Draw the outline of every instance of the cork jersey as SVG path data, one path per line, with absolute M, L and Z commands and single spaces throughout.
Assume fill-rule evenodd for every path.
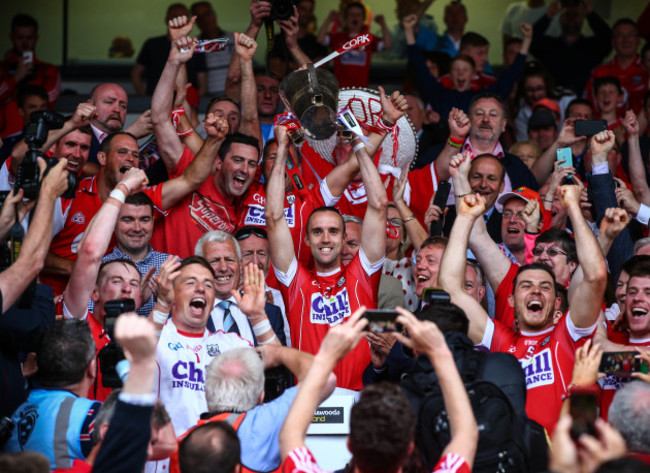
M 341 323 L 360 307 L 377 308 L 377 295 L 383 259 L 371 265 L 361 249 L 347 267 L 325 274 L 318 273 L 314 270 L 309 271 L 294 258 L 287 272 L 283 273 L 275 269 L 284 300 L 293 302 L 287 305 L 287 317 L 290 325 L 292 345 L 299 350 L 315 354 L 330 327 Z M 349 389 L 359 390 L 363 388 L 362 379 L 363 371 L 370 361 L 369 345 L 363 340 L 338 364 L 334 371 L 338 379 L 337 386 Z

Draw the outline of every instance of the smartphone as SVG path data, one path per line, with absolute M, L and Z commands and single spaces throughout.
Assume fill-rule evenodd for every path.
M 368 310 L 361 316 L 369 320 L 369 324 L 367 325 L 365 330 L 375 333 L 401 332 L 403 328 L 401 324 L 397 323 L 396 319 L 399 314 L 393 310 L 375 309 L 377 310 Z
M 607 122 L 604 120 L 577 120 L 575 123 L 575 136 L 592 136 L 602 131 L 607 130 Z
M 573 420 L 570 433 L 573 440 L 576 442 L 581 435 L 586 434 L 596 436 L 596 432 L 594 424 L 597 417 L 597 412 L 598 402 L 597 395 L 590 391 L 582 391 L 575 389 L 571 392 L 570 401 L 570 413 Z
M 22 56 L 24 64 L 25 63 L 32 63 L 34 54 L 33 51 L 24 51 Z
M 599 369 L 599 371 L 607 375 L 628 376 L 635 372 L 639 372 L 648 373 L 648 367 L 641 359 L 637 358 L 637 352 L 629 351 L 624 352 L 607 352 L 603 353 Z
M 565 160 L 561 164 L 560 162 L 559 167 L 563 167 L 568 166 L 572 167 L 573 165 L 572 153 L 571 148 L 558 148 L 556 154 L 556 161 Z M 573 184 L 572 179 L 572 174 L 569 174 L 563 183 Z

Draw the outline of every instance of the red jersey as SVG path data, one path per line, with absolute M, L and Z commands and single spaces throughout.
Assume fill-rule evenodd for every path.
M 73 199 L 62 199 L 61 204 L 63 215 L 59 216 L 64 222 L 63 228 L 54 237 L 50 246 L 50 251 L 57 256 L 73 261 L 77 260 L 77 248 L 89 223 L 101 207 L 103 203 L 98 195 L 97 176 L 82 180 Z M 61 294 L 67 285 L 68 276 L 58 275 L 40 274 L 40 281 L 51 286 L 56 296 Z M 156 209 L 162 212 L 162 192 L 163 184 L 146 188 L 143 192 L 151 198 Z M 110 249 L 116 244 L 112 241 L 108 248 Z
M 234 199 L 225 197 L 215 184 L 213 178 L 209 177 L 199 188 L 181 200 L 171 208 L 165 218 L 160 220 L 156 223 L 150 244 L 159 251 L 185 258 L 194 254 L 195 244 L 204 233 L 214 230 L 220 230 L 229 233 L 233 233 L 237 223 L 237 217 Z M 170 179 L 180 176 L 189 165 L 195 155 L 185 146 L 183 153 L 177 165 L 169 174 Z
M 567 312 L 556 325 L 537 332 L 518 332 L 496 320 L 488 319 L 483 339 L 480 345 L 494 352 L 504 352 L 513 354 L 519 361 L 525 374 L 527 387 L 527 399 L 526 410 L 529 417 L 538 422 L 551 434 L 558 419 L 562 402 L 562 398 L 572 377 L 576 349 L 595 332 L 596 325 L 586 328 L 576 328 Z
M 638 54 L 635 59 L 627 68 L 623 69 L 618 61 L 616 57 L 606 63 L 595 68 L 585 88 L 583 96 L 591 101 L 595 110 L 596 106 L 595 94 L 593 88 L 593 81 L 598 78 L 608 76 L 616 77 L 619 81 L 624 92 L 624 96 L 623 101 L 617 104 L 617 116 L 624 116 L 627 109 L 633 109 L 635 113 L 638 113 L 642 107 L 644 95 L 647 91 L 648 75 L 641 65 L 641 59 Z
M 103 347 L 109 344 L 111 340 L 101 324 L 95 319 L 91 312 L 87 309 L 84 318 L 87 322 L 90 328 L 91 332 L 96 348 L 96 358 Z M 87 394 L 86 398 L 104 402 L 108 396 L 112 392 L 112 388 L 107 388 L 103 386 L 102 379 L 102 375 L 99 363 L 99 359 L 97 359 L 96 372 L 96 377 Z M 75 317 L 67 310 L 66 304 L 62 300 L 57 306 L 57 314 L 62 314 L 64 318 L 71 319 Z
M 334 206 L 340 198 L 332 197 L 325 179 L 320 183 L 319 188 L 306 194 L 304 199 L 294 192 L 285 195 L 284 210 L 286 220 L 291 232 L 295 251 L 298 256 L 298 260 L 307 265 L 311 258 L 310 248 L 305 243 L 303 238 L 308 218 L 315 209 L 324 206 Z M 265 190 L 263 184 L 256 182 L 250 188 L 242 202 L 242 209 L 239 220 L 238 227 L 247 226 L 256 226 L 266 229 L 266 222 L 264 213 L 265 199 Z
M 328 473 L 319 466 L 310 450 L 305 446 L 298 447 L 289 452 L 287 457 L 281 470 L 286 473 Z M 433 473 L 471 473 L 471 468 L 460 455 L 452 453 L 448 453 L 440 459 L 434 468 Z
M 379 50 L 378 46 L 381 41 L 379 38 L 375 38 L 369 45 L 348 51 L 334 59 L 334 73 L 339 83 L 339 88 L 348 87 L 368 87 L 369 83 L 369 72 L 372 53 Z M 358 35 L 352 34 L 342 31 L 329 34 L 329 46 L 334 51 Z
M 495 294 L 495 320 L 497 320 L 507 327 L 514 329 L 514 322 L 515 318 L 514 313 L 514 308 L 508 303 L 508 297 L 513 294 L 514 284 L 514 280 L 518 271 L 521 267 L 511 261 L 510 267 L 508 272 L 501 282 Z
M 419 222 L 426 228 L 424 220 L 425 214 L 428 208 L 432 196 L 437 190 L 439 180 L 437 174 L 434 161 L 432 163 L 422 168 L 410 171 L 408 172 L 409 198 L 407 199 L 405 194 L 405 201 Z
M 470 90 L 474 91 L 478 91 L 482 89 L 486 88 L 496 82 L 496 78 L 487 74 L 481 73 L 475 75 L 472 79 L 470 86 Z M 446 88 L 450 90 L 454 90 L 454 85 L 448 73 L 439 78 L 439 82 Z
M 383 262 L 383 258 L 374 264 L 369 263 L 361 248 L 358 253 L 347 267 L 325 274 L 318 273 L 314 270 L 309 271 L 294 258 L 287 272 L 283 273 L 275 269 L 276 276 L 280 284 L 283 300 L 293 302 L 287 305 L 287 318 L 290 326 L 292 345 L 301 351 L 316 354 L 330 327 L 341 323 L 360 307 L 377 308 L 377 295 Z M 368 343 L 361 342 L 338 364 L 334 371 L 338 379 L 337 386 L 360 391 L 363 387 L 362 378 L 363 371 L 370 361 L 370 353 Z

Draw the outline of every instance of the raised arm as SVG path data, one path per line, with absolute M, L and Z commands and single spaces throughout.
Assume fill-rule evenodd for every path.
M 187 92 L 191 84 L 188 84 L 187 72 L 186 67 L 181 67 L 178 72 L 175 83 L 175 94 L 174 98 L 173 109 L 176 110 L 182 107 L 186 113 L 181 114 L 176 129 L 177 133 L 183 143 L 193 154 L 197 155 L 204 141 L 200 134 L 195 132 L 194 126 L 198 121 L 198 117 L 191 115 L 192 108 L 187 101 Z
M 170 119 L 173 100 L 174 86 L 179 69 L 192 58 L 194 50 L 193 40 L 187 36 L 194 23 L 194 16 L 189 23 L 185 17 L 170 19 L 169 30 L 176 29 L 187 33 L 172 43 L 169 56 L 154 92 L 151 103 L 151 116 L 161 156 L 168 170 L 173 170 L 178 163 L 183 153 L 183 145 Z M 181 49 L 189 49 L 185 52 L 181 52 Z
M 496 290 L 510 269 L 510 261 L 498 247 L 489 235 L 483 218 L 478 218 L 474 224 L 469 237 L 469 246 L 486 274 L 489 284 Z M 468 151 L 463 154 L 459 153 L 452 157 L 449 168 L 454 188 L 456 206 L 457 210 L 462 204 L 462 200 L 465 195 L 473 194 L 469 184 L 468 175 L 471 163 L 471 155 Z
M 289 20 L 276 21 L 285 34 L 285 43 L 289 51 L 298 67 L 308 64 L 313 61 L 302 51 L 297 41 L 298 25 L 298 13 L 297 8 L 294 4 L 293 10 L 293 14 Z
M 435 161 L 436 170 L 439 180 L 447 180 L 451 177 L 450 170 L 451 159 L 460 151 L 459 147 L 452 146 L 452 141 L 462 143 L 466 138 L 469 133 L 471 125 L 468 115 L 460 109 L 452 108 L 448 118 L 448 123 L 450 130 L 450 137 L 445 143 L 444 147 Z
M 404 225 L 404 227 L 415 251 L 418 251 L 424 241 L 428 236 L 428 232 L 414 215 L 403 199 L 404 192 L 408 178 L 408 174 L 407 169 L 402 169 L 402 173 L 399 179 L 394 182 L 392 194 L 394 202 L 397 208 Z
M 242 74 L 238 53 L 232 55 L 227 75 L 225 87 L 226 95 L 239 104 L 241 96 Z M 265 18 L 269 16 L 271 9 L 271 3 L 266 1 L 252 0 L 250 9 L 251 21 L 245 33 L 249 38 L 256 39 Z
M 485 205 L 485 199 L 479 194 L 470 194 L 463 197 L 457 206 L 457 215 L 449 237 L 449 241 L 440 264 L 440 271 L 438 277 L 441 287 L 451 295 L 451 300 L 465 311 L 470 321 L 469 336 L 475 344 L 480 343 L 483 337 L 488 319 L 488 315 L 478 301 L 464 291 L 467 244 L 472 227 L 477 219 L 481 220 Z
M 306 433 L 320 400 L 320 395 L 327 383 L 328 379 L 337 363 L 358 344 L 361 338 L 363 329 L 367 324 L 367 319 L 360 318 L 365 311 L 364 306 L 353 313 L 347 321 L 331 328 L 324 339 L 304 380 L 298 387 L 298 393 L 288 413 L 279 435 L 280 449 L 283 461 L 285 460 L 290 452 L 305 445 Z
M 43 267 L 45 258 L 48 250 L 52 235 L 54 205 L 57 199 L 67 189 L 67 159 L 61 159 L 57 165 L 49 171 L 48 175 L 42 180 L 40 194 L 29 229 L 24 239 L 18 258 L 9 268 L 0 273 L 0 290 L 2 297 L 2 314 L 12 306 Z M 44 169 L 44 163 L 40 160 L 41 174 Z M 11 205 L 9 201 L 4 205 Z
M 219 116 L 211 113 L 206 118 L 204 122 L 204 126 L 207 136 L 199 152 L 190 163 L 181 176 L 167 181 L 162 184 L 162 204 L 164 209 L 169 209 L 187 195 L 202 185 L 205 180 L 209 178 L 218 151 L 228 132 L 228 124 L 225 118 Z
M 256 264 L 251 263 L 243 270 L 243 295 L 241 295 L 237 289 L 230 290 L 236 301 L 238 306 L 247 317 L 251 325 L 256 338 L 260 345 L 264 345 L 271 344 L 280 345 L 280 342 L 273 330 L 269 322 L 265 309 L 265 278 L 264 271 L 260 269 Z
M 629 154 L 628 158 L 630 182 L 637 200 L 647 205 L 650 205 L 650 189 L 646 177 L 645 166 L 642 157 L 639 141 L 639 124 L 633 111 L 628 111 L 625 116 L 623 123 L 625 130 L 628 135 L 628 140 Z
M 74 265 L 63 297 L 67 310 L 73 317 L 82 318 L 86 312 L 89 300 L 95 286 L 101 260 L 108 249 L 123 201 L 129 194 L 139 192 L 146 187 L 147 179 L 144 171 L 136 168 L 130 168 L 125 174 L 90 222 L 78 247 L 78 257 Z
M 236 53 L 239 57 L 240 68 L 241 72 L 241 121 L 239 131 L 244 134 L 257 138 L 261 147 L 263 143 L 257 108 L 257 89 L 253 71 L 253 56 L 257 48 L 257 44 L 255 40 L 244 34 L 235 33 L 235 45 Z
M 383 50 L 386 51 L 392 49 L 392 38 L 390 30 L 387 25 L 384 15 L 377 15 L 375 18 L 375 22 L 380 26 L 382 33 L 383 43 Z
M 326 182 L 329 190 L 333 197 L 337 197 L 341 196 L 347 187 L 360 170 L 359 163 L 355 152 L 351 150 L 347 160 L 343 163 L 338 165 L 328 174 Z M 383 88 L 379 86 L 382 111 L 381 119 L 384 125 L 391 128 L 406 112 L 408 105 L 405 99 L 398 91 L 394 91 L 390 96 L 386 97 Z M 365 144 L 365 148 L 369 156 L 374 157 L 379 148 L 387 135 L 387 131 L 381 129 L 378 133 L 370 133 Z
M 318 33 L 317 38 L 317 42 L 320 44 L 325 45 L 326 39 L 328 35 L 329 30 L 331 26 L 336 20 L 340 18 L 339 12 L 335 10 L 331 10 L 328 16 L 322 25 Z
M 354 148 L 359 164 L 362 178 L 367 197 L 368 206 L 362 223 L 361 246 L 370 263 L 374 263 L 382 259 L 385 254 L 385 238 L 377 238 L 378 235 L 383 235 L 386 227 L 388 196 L 378 171 L 361 140 L 356 140 Z M 399 96 L 397 103 L 397 109 L 406 105 L 406 98 Z M 380 86 L 380 94 L 382 105 L 388 101 L 385 95 L 384 89 Z
M 115 326 L 115 337 L 130 364 L 130 371 L 119 396 L 114 413 L 93 466 L 93 471 L 100 473 L 116 472 L 124 470 L 124 465 L 129 464 L 131 469 L 137 464 L 139 469 L 143 469 L 147 458 L 147 449 L 150 437 L 151 419 L 155 397 L 152 393 L 157 369 L 156 360 L 156 351 L 157 341 L 152 324 L 134 313 L 119 316 Z M 133 428 L 136 421 L 138 428 Z
M 277 155 L 266 187 L 265 216 L 268 234 L 271 259 L 273 266 L 285 274 L 295 257 L 295 252 L 290 230 L 285 217 L 284 210 L 285 188 L 285 173 L 286 155 L 288 151 L 289 139 L 286 128 L 277 125 L 274 130 L 278 144 Z
M 576 137 L 575 132 L 575 117 L 564 120 L 562 128 L 556 140 L 535 162 L 531 170 L 537 182 L 540 186 L 545 183 L 549 175 L 553 172 L 557 149 L 571 146 L 585 137 Z
M 78 105 L 73 115 L 70 119 L 66 120 L 62 128 L 58 129 L 53 129 L 48 132 L 47 138 L 40 150 L 44 152 L 48 151 L 58 140 L 67 134 L 81 127 L 89 124 L 96 114 L 96 107 L 88 102 L 83 102 Z M 23 139 L 13 147 L 11 154 L 10 169 L 11 174 L 16 175 L 18 168 L 29 148 Z
M 436 373 L 441 391 L 450 426 L 451 441 L 445 446 L 442 457 L 450 453 L 460 455 L 469 466 L 473 464 L 478 442 L 479 431 L 468 396 L 453 356 L 441 331 L 433 322 L 418 320 L 414 315 L 402 308 L 398 308 L 399 315 L 397 321 L 403 324 L 408 330 L 408 337 L 400 333 L 396 333 L 397 339 L 404 345 L 428 357 Z
M 579 266 L 573 275 L 568 297 L 569 302 L 571 319 L 576 327 L 583 328 L 592 326 L 597 320 L 607 280 L 607 269 L 604 257 L 596 239 L 582 214 L 580 206 L 580 196 L 581 190 L 580 186 L 566 185 L 561 187 L 559 192 L 561 201 L 572 223 L 575 237 Z

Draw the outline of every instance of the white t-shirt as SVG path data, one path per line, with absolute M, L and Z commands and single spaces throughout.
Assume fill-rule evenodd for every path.
M 158 382 L 157 388 L 159 397 L 168 411 L 177 436 L 181 435 L 197 423 L 201 414 L 207 411 L 207 403 L 205 397 L 205 369 L 214 357 L 224 352 L 235 348 L 252 347 L 252 344 L 233 333 L 226 333 L 220 330 L 212 334 L 206 329 L 202 335 L 191 334 L 179 331 L 170 318 L 164 326 L 157 346 Z

